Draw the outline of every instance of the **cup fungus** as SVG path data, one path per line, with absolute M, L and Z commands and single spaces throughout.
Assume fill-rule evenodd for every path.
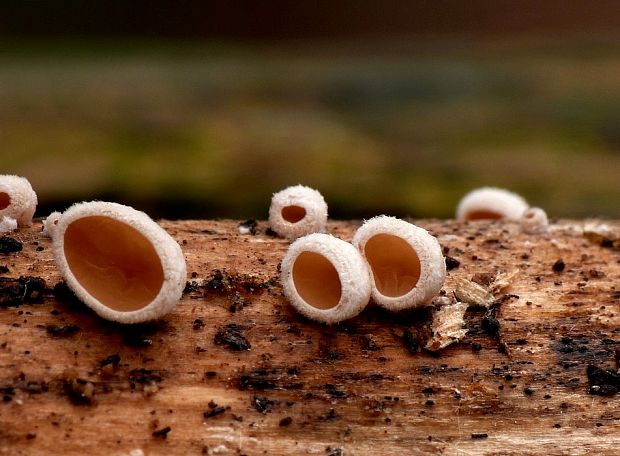
M 446 276 L 446 267 L 439 242 L 424 229 L 394 217 L 378 216 L 367 221 L 359 228 L 354 237 L 353 244 L 361 252 L 369 266 L 371 272 L 372 298 L 380 306 L 393 311 L 423 306 L 429 303 L 440 291 Z
M 529 206 L 523 198 L 515 193 L 503 189 L 490 187 L 484 187 L 472 191 L 468 193 L 462 198 L 457 207 L 456 216 L 458 220 L 479 220 L 486 219 L 497 220 L 502 219 L 515 220 L 519 220 L 523 213 Z
M 32 224 L 32 218 L 36 209 L 37 203 L 37 196 L 28 180 L 22 177 L 11 175 L 0 175 L 0 218 L 4 217 L 8 217 L 16 220 L 18 225 L 23 226 L 28 226 Z
M 538 234 L 546 232 L 548 229 L 548 220 L 546 212 L 542 209 L 537 207 L 533 207 L 524 211 L 520 219 L 521 228 L 524 233 L 531 234 Z
M 291 304 L 302 314 L 311 319 L 329 324 L 336 323 L 353 317 L 359 314 L 369 302 L 371 292 L 369 270 L 359 252 L 349 243 L 327 234 L 315 233 L 300 238 L 291 244 L 282 261 L 281 270 L 281 281 L 285 295 Z
M 297 185 L 285 189 L 273 195 L 269 212 L 269 221 L 271 229 L 279 235 L 289 239 L 294 239 L 311 233 L 324 232 L 327 219 L 327 205 L 323 197 L 318 191 L 302 185 Z
M 103 318 L 122 323 L 137 323 L 158 318 L 169 312 L 180 300 L 186 279 L 186 266 L 184 256 L 177 242 L 164 230 L 144 213 L 120 204 L 104 202 L 89 202 L 72 205 L 64 214 L 54 213 L 46 220 L 45 227 L 52 240 L 55 262 L 68 285 L 81 300 Z

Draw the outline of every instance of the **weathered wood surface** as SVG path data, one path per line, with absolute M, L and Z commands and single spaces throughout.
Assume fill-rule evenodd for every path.
M 491 337 L 482 327 L 483 310 L 469 309 L 466 315 L 469 335 L 436 356 L 424 351 L 412 352 L 415 334 L 423 334 L 428 315 L 423 311 L 396 316 L 372 307 L 344 325 L 328 327 L 301 319 L 282 298 L 277 268 L 288 242 L 265 234 L 266 224 L 262 221 L 257 235 L 240 235 L 235 221 L 162 221 L 162 225 L 183 245 L 192 284 L 175 310 L 157 324 L 127 328 L 105 322 L 62 293 L 62 287 L 50 292 L 60 279 L 51 256 L 50 241 L 40 235 L 41 224 L 11 234 L 23 243 L 23 251 L 0 256 L 0 264 L 8 267 L 1 278 L 42 277 L 48 288 L 38 300 L 35 280 L 25 288 L 6 280 L 1 284 L 4 303 L 12 286 L 15 307 L 0 307 L 0 386 L 4 401 L 0 403 L 0 454 L 128 455 L 207 454 L 515 454 L 620 454 L 620 393 L 604 396 L 590 394 L 586 367 L 616 368 L 613 357 L 620 346 L 620 250 L 584 239 L 579 222 L 559 221 L 546 235 L 523 235 L 516 224 L 492 222 L 462 224 L 452 221 L 418 221 L 433 232 L 461 265 L 450 271 L 444 290 L 453 291 L 455 278 L 520 269 L 498 310 L 500 338 Z M 332 222 L 328 231 L 349 241 L 358 223 Z M 216 335 L 232 323 L 251 345 L 249 350 L 233 351 L 235 331 Z M 555 273 L 552 265 L 562 258 L 565 270 Z

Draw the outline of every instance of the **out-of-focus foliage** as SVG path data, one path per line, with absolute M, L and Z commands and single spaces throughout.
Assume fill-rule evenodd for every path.
M 72 201 L 98 197 L 131 203 L 161 217 L 265 217 L 271 194 L 287 185 L 301 183 L 320 189 L 328 201 L 331 215 L 342 218 L 370 216 L 381 212 L 418 217 L 450 217 L 461 194 L 478 185 L 499 185 L 522 193 L 531 203 L 546 208 L 550 216 L 620 216 L 620 42 L 608 40 L 547 43 L 525 40 L 496 43 L 457 40 L 419 46 L 400 42 L 335 45 L 226 46 L 219 44 L 108 43 L 104 44 L 69 42 L 13 44 L 0 48 L 0 171 L 27 176 L 37 190 L 44 210 L 63 207 Z

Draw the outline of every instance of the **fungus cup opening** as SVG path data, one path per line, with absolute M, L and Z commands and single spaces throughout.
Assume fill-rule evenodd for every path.
M 381 233 L 372 237 L 365 243 L 364 254 L 373 274 L 376 288 L 383 295 L 389 297 L 399 297 L 406 294 L 416 287 L 421 274 L 421 264 L 418 255 L 408 242 L 401 238 L 391 234 Z
M 161 261 L 152 243 L 139 231 L 127 224 L 105 216 L 87 216 L 72 222 L 67 228 L 64 234 L 64 253 L 69 267 L 76 279 L 85 290 L 104 305 L 116 311 L 125 312 L 138 310 L 148 305 L 158 294 L 164 282 L 164 275 Z
M 282 208 L 281 213 L 284 220 L 290 223 L 296 223 L 302 220 L 306 215 L 306 209 L 300 206 L 294 205 L 289 205 L 291 206 L 286 206 Z
M 322 255 L 314 252 L 304 251 L 297 256 L 293 265 L 292 274 L 293 281 L 296 291 L 307 304 L 318 309 L 326 310 L 335 307 L 340 301 L 342 289 L 342 285 L 337 270 L 329 260 Z
M 505 217 L 500 213 L 488 210 L 476 210 L 467 213 L 465 217 L 466 220 L 499 220 Z
M 0 192 L 0 210 L 6 209 L 11 204 L 11 200 L 10 195 L 4 192 Z

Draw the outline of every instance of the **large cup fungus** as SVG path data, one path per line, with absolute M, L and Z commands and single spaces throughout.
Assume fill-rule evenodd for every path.
M 81 300 L 103 318 L 123 323 L 137 323 L 158 318 L 169 312 L 180 300 L 186 280 L 186 266 L 183 254 L 177 242 L 164 230 L 144 213 L 120 204 L 103 202 L 76 203 L 63 214 L 52 213 L 45 223 L 45 229 L 52 238 L 55 262 L 68 285 Z
M 368 264 L 371 272 L 372 298 L 379 305 L 393 311 L 397 311 L 426 305 L 439 293 L 444 282 L 446 274 L 445 262 L 438 241 L 424 229 L 394 217 L 379 216 L 366 221 L 357 231 L 353 240 L 353 245 L 358 248 Z

